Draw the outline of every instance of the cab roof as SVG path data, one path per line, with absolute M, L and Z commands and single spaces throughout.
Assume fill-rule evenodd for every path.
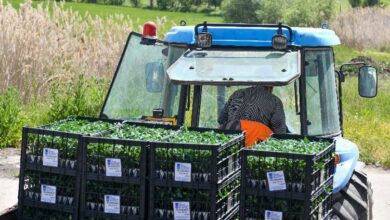
M 272 47 L 272 37 L 276 34 L 277 28 L 253 27 L 241 27 L 237 26 L 227 27 L 215 27 L 211 26 L 206 29 L 212 36 L 212 45 L 217 46 L 227 46 Z M 340 40 L 334 31 L 328 29 L 312 28 L 292 27 L 293 34 L 293 38 L 289 45 L 294 46 L 311 47 L 332 46 L 340 44 Z M 172 43 L 195 45 L 195 26 L 176 26 L 176 27 L 172 27 L 165 37 L 164 42 Z M 283 33 L 289 38 L 289 32 L 285 29 L 283 29 Z M 201 32 L 203 28 L 199 28 L 198 31 Z

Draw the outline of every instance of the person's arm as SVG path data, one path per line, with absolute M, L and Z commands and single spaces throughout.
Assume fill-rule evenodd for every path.
M 283 104 L 279 98 L 276 98 L 274 109 L 274 111 L 272 115 L 270 123 L 271 127 L 271 130 L 276 134 L 283 134 L 287 132 L 287 129 L 285 116 L 284 111 Z

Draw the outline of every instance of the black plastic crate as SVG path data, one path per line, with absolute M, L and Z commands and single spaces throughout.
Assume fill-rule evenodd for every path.
M 37 177 L 44 177 L 49 174 L 55 174 L 63 179 L 72 178 L 70 181 L 74 184 L 74 194 L 79 196 L 80 190 L 80 183 L 81 179 L 79 174 L 80 170 L 80 162 L 82 149 L 82 135 L 92 135 L 85 132 L 81 134 L 61 131 L 50 130 L 51 124 L 37 128 L 24 127 L 22 134 L 21 160 L 20 173 L 19 196 L 18 206 L 19 204 L 18 215 L 20 219 L 24 218 L 23 213 L 24 213 L 23 209 L 28 207 L 31 205 L 38 206 L 39 201 L 35 201 L 33 205 L 28 201 L 28 197 L 25 197 L 24 193 L 26 182 L 27 174 L 32 173 L 29 171 L 35 171 Z M 122 121 L 114 120 L 104 120 L 92 118 L 80 117 L 76 118 L 76 120 L 85 120 L 89 122 L 104 121 L 114 126 Z M 73 209 L 72 219 L 77 219 L 77 213 L 79 201 L 74 199 L 73 206 L 77 209 Z M 51 208 L 54 206 L 45 204 L 41 206 L 42 210 L 46 207 Z M 62 210 L 66 211 L 70 211 L 69 207 Z M 103 127 L 99 132 L 104 131 Z M 71 120 L 72 119 L 67 119 L 63 121 Z M 60 208 L 56 208 L 61 212 Z
M 18 219 L 34 219 L 38 220 L 45 219 L 70 219 L 68 220 L 78 219 L 77 215 L 78 209 L 79 193 L 79 187 L 77 179 L 75 176 L 70 176 L 29 170 L 24 173 L 20 183 L 22 190 L 20 194 L 19 193 Z
M 103 138 L 91 137 L 84 137 L 83 141 L 84 145 L 83 156 L 84 165 L 82 171 L 82 184 L 80 213 L 81 219 L 144 219 L 145 208 L 146 172 L 146 153 L 148 142 L 125 140 Z M 104 199 L 109 196 L 115 200 L 119 198 L 119 205 L 115 201 L 112 203 Z M 106 169 L 106 165 L 110 167 Z
M 248 198 L 261 196 L 263 203 L 271 203 L 265 199 L 287 200 L 302 202 L 303 211 L 301 212 L 293 208 L 290 210 L 296 210 L 299 216 L 301 215 L 305 217 L 300 219 L 309 219 L 311 202 L 319 192 L 324 190 L 328 184 L 333 183 L 334 165 L 333 155 L 335 150 L 335 146 L 334 141 L 327 139 L 330 145 L 320 152 L 314 155 L 306 154 L 274 152 L 246 149 L 242 151 L 242 163 L 241 202 L 240 213 L 241 219 L 251 219 L 246 214 L 251 212 L 245 202 Z M 267 173 L 282 171 L 285 184 L 285 190 L 283 186 L 279 189 L 271 187 L 268 183 L 267 174 L 272 175 L 276 173 Z M 274 138 L 279 139 L 303 139 L 304 137 L 293 135 L 275 135 Z M 312 138 L 307 138 L 311 141 L 319 141 L 322 139 Z M 293 206 L 301 202 L 289 202 Z M 261 212 L 258 216 L 265 214 Z M 258 210 L 251 210 L 257 213 Z M 294 215 L 293 212 L 288 215 Z M 295 219 L 293 218 L 285 218 L 288 219 Z
M 288 198 L 284 197 L 279 197 L 269 194 L 264 194 L 260 193 L 245 196 L 245 200 L 241 200 L 240 207 L 240 218 L 246 220 L 264 220 L 267 213 L 277 215 L 284 220 L 318 220 L 331 219 L 332 209 L 332 181 L 328 181 L 324 187 L 313 195 L 307 202 L 303 199 Z
M 178 127 L 140 123 L 127 122 L 107 132 L 98 137 L 83 137 L 83 157 L 82 180 L 81 219 L 145 219 L 146 215 L 145 206 L 147 189 L 146 185 L 147 171 L 147 154 L 150 143 L 147 140 L 152 137 L 148 135 L 139 138 L 145 141 L 131 140 L 127 140 L 126 138 L 138 139 L 134 133 L 130 134 L 124 134 L 124 132 L 132 132 L 122 128 L 129 126 L 133 126 L 144 129 L 150 129 L 161 128 L 163 131 L 172 130 L 166 133 L 172 134 L 180 128 Z M 113 204 L 107 201 L 108 196 L 113 200 Z
M 46 172 L 75 176 L 78 169 L 78 162 L 81 151 L 81 137 L 84 135 L 93 135 L 95 134 L 84 133 L 76 133 L 52 130 L 50 128 L 51 124 L 36 128 L 23 127 L 21 169 L 36 170 Z M 114 120 L 105 120 L 93 118 L 79 117 L 75 120 L 85 120 L 92 123 L 94 122 L 101 121 L 107 122 L 115 126 L 115 123 L 119 123 L 122 121 Z M 101 129 L 96 134 L 102 132 L 108 129 Z M 54 157 L 50 157 L 50 154 L 54 154 Z M 48 155 L 45 160 L 44 154 Z M 68 119 L 63 121 L 70 120 Z
M 227 189 L 239 179 L 240 169 L 240 151 L 244 146 L 244 134 L 236 131 L 227 131 L 197 128 L 190 129 L 188 130 L 201 132 L 212 131 L 218 133 L 238 135 L 227 144 L 200 144 L 157 142 L 151 143 L 149 162 L 150 166 L 149 202 L 149 219 L 173 219 L 173 202 L 183 200 L 190 203 L 190 211 L 192 219 L 202 219 L 199 213 L 208 213 L 206 219 L 230 219 L 234 213 L 238 211 L 238 202 L 239 182 L 236 188 L 227 194 L 226 200 L 218 197 L 218 193 Z M 179 190 L 187 190 L 195 198 L 189 198 L 175 195 L 170 193 L 164 198 L 158 198 L 158 192 L 166 190 L 170 191 Z M 175 176 L 175 168 L 178 174 L 180 169 L 186 169 L 190 169 L 190 173 Z M 198 192 L 206 194 L 208 199 L 203 198 L 199 198 L 195 196 Z
M 184 210 L 187 210 L 187 216 L 192 220 L 231 219 L 235 219 L 234 217 L 238 214 L 239 208 L 239 173 L 236 173 L 229 182 L 228 180 L 225 185 L 219 187 L 218 191 L 213 191 L 216 189 L 200 189 L 187 187 L 173 186 L 155 186 L 150 192 L 149 203 L 150 207 L 149 212 L 149 219 L 175 219 L 175 208 L 173 207 L 177 205 L 180 206 L 185 205 Z M 183 219 L 178 216 L 176 216 L 177 219 Z

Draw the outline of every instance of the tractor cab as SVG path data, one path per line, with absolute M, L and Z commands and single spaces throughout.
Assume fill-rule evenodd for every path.
M 285 112 L 287 126 L 290 133 L 314 136 L 339 136 L 342 130 L 342 118 L 341 83 L 344 79 L 342 73 L 335 71 L 334 57 L 332 46 L 340 44 L 340 40 L 332 30 L 309 28 L 292 28 L 282 24 L 270 25 L 230 24 L 200 24 L 196 26 L 183 26 L 173 27 L 166 35 L 164 41 L 156 40 L 156 30 L 152 23 L 147 23 L 142 35 L 134 32 L 130 34 L 101 113 L 101 117 L 183 125 L 184 123 L 193 127 L 220 127 L 217 120 L 221 111 L 231 94 L 240 89 L 256 85 L 274 86 L 274 94 L 282 100 Z M 366 97 L 376 96 L 376 76 L 373 68 L 364 67 L 359 75 L 359 91 Z M 368 78 L 375 80 L 364 80 Z

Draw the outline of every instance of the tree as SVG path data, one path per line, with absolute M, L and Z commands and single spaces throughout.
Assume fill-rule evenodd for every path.
M 284 20 L 283 22 L 285 9 L 286 3 L 285 5 L 285 0 L 269 0 L 267 1 L 261 1 L 259 9 L 256 10 L 256 15 L 260 23 L 274 23 L 285 22 Z
M 150 8 L 153 8 L 154 4 L 154 0 L 150 0 Z
M 256 9 L 258 9 L 260 5 L 260 1 L 258 0 L 227 0 L 223 2 L 223 14 L 224 20 L 227 22 L 244 23 L 259 23 L 259 21 L 256 14 Z
M 362 1 L 360 0 L 349 0 L 350 5 L 354 8 L 356 7 L 360 7 L 362 5 Z
M 380 0 L 364 0 L 363 5 L 365 7 L 369 7 L 376 6 L 380 4 Z

